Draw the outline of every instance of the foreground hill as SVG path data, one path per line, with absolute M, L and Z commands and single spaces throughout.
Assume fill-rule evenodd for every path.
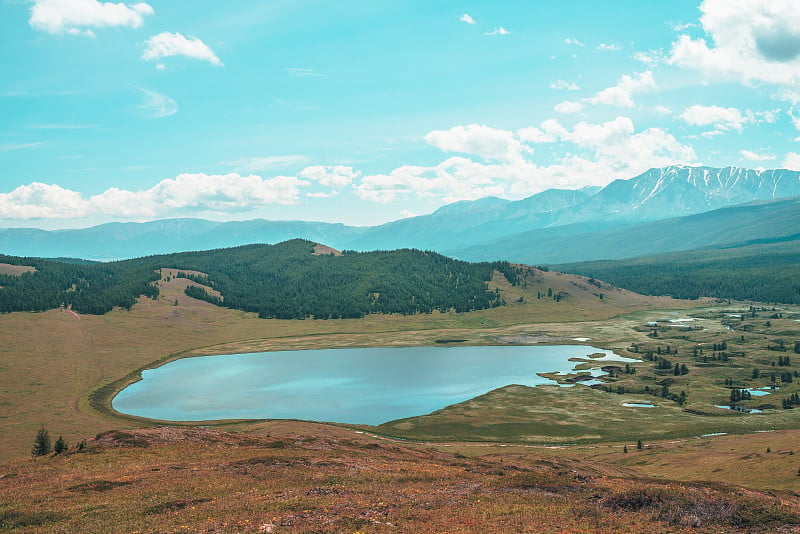
M 674 445 L 655 444 L 623 454 L 621 445 L 600 459 L 579 451 L 532 449 L 440 448 L 382 440 L 345 430 L 309 425 L 266 424 L 254 433 L 227 433 L 206 429 L 157 428 L 148 430 L 103 432 L 78 449 L 57 456 L 0 465 L 0 529 L 29 532 L 212 532 L 284 533 L 293 532 L 514 532 L 563 533 L 617 532 L 624 533 L 794 532 L 800 523 L 800 499 L 794 492 L 741 487 L 720 483 L 671 480 L 662 462 L 679 464 L 698 459 L 697 454 L 728 453 L 705 440 L 706 450 L 676 450 Z M 739 454 L 759 455 L 765 449 L 764 439 L 743 438 Z M 649 478 L 636 471 L 654 467 L 658 457 L 659 479 Z M 750 471 L 755 479 L 766 470 L 757 467 Z M 775 447 L 775 458 L 788 453 Z
M 373 313 L 429 313 L 434 310 L 463 312 L 503 305 L 498 292 L 488 290 L 487 284 L 498 270 L 510 283 L 517 285 L 518 270 L 505 262 L 472 264 L 431 253 L 408 250 L 337 254 L 330 249 L 319 255 L 316 243 L 298 239 L 274 245 L 253 245 L 227 249 L 156 256 L 110 263 L 83 264 L 10 257 L 0 258 L 7 264 L 32 266 L 35 270 L 18 275 L 0 275 L 0 311 L 40 311 L 65 305 L 81 313 L 106 313 L 116 306 L 130 308 L 139 295 L 158 297 L 159 268 L 172 267 L 201 274 L 182 274 L 211 289 L 194 285 L 186 289 L 193 296 L 226 307 L 257 313 L 263 318 L 300 319 L 310 317 L 326 319 L 360 317 Z

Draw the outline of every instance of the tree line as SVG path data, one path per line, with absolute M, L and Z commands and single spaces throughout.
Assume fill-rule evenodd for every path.
M 37 271 L 19 276 L 0 275 L 0 312 L 39 311 L 70 305 L 78 313 L 103 314 L 116 307 L 130 308 L 141 295 L 158 298 L 159 269 L 164 267 L 203 272 L 206 276 L 181 274 L 198 284 L 212 288 L 222 294 L 222 300 L 198 285 L 191 285 L 186 291 L 188 295 L 222 306 L 256 313 L 265 318 L 299 319 L 308 318 L 353 318 L 375 313 L 428 314 L 435 310 L 464 312 L 505 305 L 499 293 L 486 287 L 496 270 L 516 286 L 524 269 L 506 262 L 470 263 L 452 259 L 436 253 L 409 249 L 390 251 L 360 252 L 347 251 L 341 255 L 313 255 L 314 242 L 296 239 L 275 245 L 250 245 L 226 249 L 168 254 L 108 263 L 84 263 L 0 256 L 0 263 L 34 266 Z

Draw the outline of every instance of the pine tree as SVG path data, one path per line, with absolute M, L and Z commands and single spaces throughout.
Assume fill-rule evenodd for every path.
M 43 425 L 37 433 L 32 450 L 32 457 L 48 455 L 52 450 L 51 442 L 49 434 Z
M 53 449 L 56 454 L 59 454 L 68 450 L 68 445 L 66 441 L 63 436 L 59 436 L 54 445 L 54 449 Z

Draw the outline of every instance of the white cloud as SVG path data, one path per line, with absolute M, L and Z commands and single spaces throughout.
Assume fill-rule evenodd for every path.
M 672 113 L 672 111 L 669 107 L 661 105 L 658 105 L 654 108 L 656 112 L 667 115 Z
M 163 32 L 151 37 L 146 43 L 146 48 L 142 55 L 142 59 L 147 60 L 161 60 L 162 58 L 176 56 L 183 56 L 210 62 L 215 65 L 221 66 L 223 64 L 210 48 L 202 41 L 196 37 L 192 36 L 187 37 L 179 33 Z
M 565 44 L 569 45 L 573 45 L 577 46 L 582 47 L 585 45 L 577 39 L 573 39 L 568 37 L 564 40 Z
M 83 199 L 79 193 L 53 185 L 35 182 L 28 185 L 21 185 L 9 193 L 0 193 L 0 218 L 7 219 L 20 219 L 25 220 L 41 218 L 77 218 L 86 216 L 89 211 L 88 202 Z
M 697 126 L 703 126 L 714 125 L 718 131 L 734 130 L 741 132 L 746 121 L 745 116 L 737 109 L 732 107 L 728 108 L 724 108 L 719 106 L 713 106 L 693 105 L 686 109 L 680 116 L 687 124 Z
M 222 213 L 254 209 L 267 204 L 290 204 L 296 202 L 299 196 L 299 189 L 303 182 L 297 178 L 281 176 L 265 179 L 255 175 L 242 176 L 234 173 L 223 175 L 208 175 L 201 173 L 184 173 L 173 179 L 166 179 L 147 190 L 135 192 L 113 188 L 88 199 L 92 209 L 105 214 L 114 214 L 126 217 L 152 217 L 191 212 L 203 212 Z
M 433 167 L 404 166 L 394 170 L 388 174 L 371 175 L 363 177 L 355 187 L 358 195 L 365 200 L 384 203 L 389 203 L 401 198 L 412 196 L 424 198 L 440 198 L 446 202 L 503 194 L 504 189 L 502 185 L 493 183 L 492 179 L 486 173 L 487 168 L 500 168 L 504 166 L 486 166 L 461 157 L 452 157 Z
M 144 97 L 144 102 L 138 107 L 146 112 L 149 118 L 161 118 L 173 115 L 178 111 L 177 103 L 171 98 L 165 95 L 139 87 L 132 86 L 142 93 Z
M 298 175 L 299 177 L 311 180 L 325 186 L 336 188 L 342 188 L 351 184 L 351 183 L 362 174 L 351 167 L 338 165 L 336 166 L 324 166 L 318 165 L 308 167 L 302 170 Z
M 633 93 L 639 93 L 658 88 L 656 84 L 651 71 L 647 71 L 634 75 L 623 75 L 620 79 L 616 86 L 607 88 L 599 92 L 593 97 L 587 100 L 593 104 L 601 104 L 631 108 L 635 106 L 632 97 Z
M 501 26 L 496 28 L 491 32 L 487 32 L 483 35 L 493 36 L 494 35 L 503 35 L 503 36 L 512 34 L 511 33 L 511 32 L 505 29 L 505 28 Z
M 95 36 L 90 28 L 119 27 L 128 27 L 137 28 L 142 26 L 145 17 L 154 13 L 152 7 L 146 3 L 138 3 L 131 5 L 123 3 L 101 2 L 94 0 L 33 0 L 29 22 L 34 29 L 54 34 L 60 33 L 79 34 Z
M 559 113 L 566 114 L 572 114 L 581 112 L 584 109 L 584 105 L 582 103 L 573 101 L 563 101 L 554 107 L 554 110 Z
M 794 152 L 790 152 L 786 154 L 786 155 L 782 163 L 781 167 L 785 169 L 791 170 L 800 171 L 800 154 Z
M 710 42 L 705 39 L 694 39 L 687 35 L 681 35 L 673 45 L 669 59 L 670 64 L 701 71 L 708 79 L 723 78 L 737 80 L 744 83 L 763 82 L 791 87 L 800 84 L 800 3 L 794 0 L 704 0 L 700 7 L 702 14 L 700 22 Z
M 750 161 L 765 161 L 772 160 L 776 159 L 776 156 L 772 154 L 762 154 L 748 150 L 741 150 L 740 153 L 743 158 Z
M 464 153 L 477 155 L 487 160 L 508 162 L 521 160 L 523 153 L 531 151 L 518 140 L 512 132 L 497 129 L 482 125 L 473 124 L 466 126 L 457 126 L 445 131 L 433 131 L 426 135 L 425 141 L 443 151 Z
M 475 20 L 468 14 L 464 13 L 459 19 L 461 21 L 472 25 L 476 24 Z
M 229 163 L 234 169 L 249 172 L 257 172 L 271 169 L 303 164 L 308 162 L 308 157 L 301 155 L 286 155 L 284 156 L 278 156 L 256 157 L 248 158 Z
M 81 193 L 63 188 L 59 186 L 36 183 L 21 186 L 10 192 L 0 194 L 0 219 L 76 218 L 102 215 L 127 218 L 147 218 L 202 213 L 229 213 L 256 209 L 268 204 L 290 204 L 298 201 L 301 187 L 307 186 L 308 182 L 296 177 L 279 176 L 265 179 L 255 175 L 242 176 L 238 174 L 213 175 L 184 173 L 173 179 L 165 179 L 149 189 L 140 191 L 131 191 L 113 187 L 99 194 L 86 198 Z
M 774 123 L 778 118 L 779 110 L 753 111 L 748 109 L 743 112 L 733 107 L 725 108 L 718 106 L 693 105 L 686 109 L 680 116 L 687 124 L 698 126 L 706 126 L 713 125 L 717 133 L 707 133 L 702 135 L 706 136 L 717 135 L 722 132 L 735 130 L 741 133 L 745 125 L 755 124 Z
M 551 89 L 559 90 L 576 91 L 580 90 L 580 88 L 577 84 L 573 82 L 568 82 L 563 80 L 559 80 L 551 83 L 550 86 Z
M 515 132 L 483 127 L 491 131 L 490 139 L 503 139 L 502 146 L 518 157 L 499 159 L 487 164 L 474 161 L 467 157 L 452 157 L 437 165 L 429 167 L 405 166 L 386 174 L 364 176 L 354 187 L 361 198 L 378 202 L 392 202 L 408 197 L 439 198 L 447 202 L 458 200 L 478 198 L 489 195 L 522 197 L 552 187 L 577 187 L 607 183 L 617 178 L 630 178 L 650 168 L 696 161 L 696 154 L 691 146 L 681 144 L 670 134 L 658 127 L 638 132 L 629 118 L 619 117 L 615 120 L 599 124 L 579 123 L 571 131 L 553 119 Z M 529 153 L 527 143 L 551 144 L 554 152 L 561 153 L 551 165 L 541 166 L 521 156 Z M 460 152 L 486 159 L 486 146 L 482 143 L 465 142 L 458 135 Z M 428 136 L 429 143 L 439 146 L 441 138 Z M 464 132 L 474 132 L 474 126 L 450 129 Z
M 599 51 L 618 51 L 622 49 L 620 45 L 613 43 L 601 43 L 595 48 Z

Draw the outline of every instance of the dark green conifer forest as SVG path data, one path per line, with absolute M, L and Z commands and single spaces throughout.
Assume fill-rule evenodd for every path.
M 0 263 L 34 266 L 37 272 L 18 276 L 0 275 L 0 312 L 45 310 L 67 305 L 79 313 L 104 314 L 115 307 L 130 308 L 139 296 L 158 298 L 158 269 L 166 267 L 206 273 L 206 277 L 182 274 L 194 282 L 186 291 L 188 295 L 222 306 L 257 313 L 263 318 L 301 319 L 355 318 L 374 313 L 393 313 L 406 314 L 429 313 L 435 310 L 465 312 L 505 304 L 496 292 L 488 290 L 487 283 L 497 269 L 516 285 L 519 270 L 506 262 L 469 264 L 434 253 L 408 249 L 394 251 L 346 252 L 341 255 L 313 255 L 313 242 L 297 239 L 274 245 L 249 245 L 227 249 L 170 254 L 109 263 L 79 263 L 31 258 L 0 257 Z M 208 286 L 221 294 L 221 299 L 195 283 Z

